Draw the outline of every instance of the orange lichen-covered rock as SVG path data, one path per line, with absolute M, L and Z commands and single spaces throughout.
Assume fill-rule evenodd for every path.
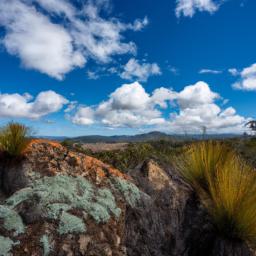
M 42 256 L 47 255 L 106 255 L 127 256 L 124 249 L 124 237 L 125 219 L 129 196 L 133 199 L 133 193 L 139 201 L 140 193 L 138 188 L 128 180 L 128 176 L 123 174 L 118 170 L 94 158 L 81 153 L 73 152 L 57 142 L 39 139 L 32 139 L 24 152 L 24 157 L 13 163 L 7 162 L 0 162 L 0 167 L 5 174 L 1 181 L 4 185 L 5 196 L 11 196 L 0 200 L 0 256 L 4 245 L 7 249 L 3 255 L 27 256 L 32 255 Z
M 104 181 L 107 177 L 112 176 L 121 177 L 119 178 L 129 179 L 129 177 L 118 170 L 103 162 L 93 157 L 80 153 L 74 152 L 69 150 L 58 142 L 44 139 L 32 139 L 24 152 L 25 156 L 24 164 L 26 165 L 26 169 L 36 173 L 40 173 L 44 175 L 48 175 L 50 176 L 58 174 L 66 174 L 74 176 L 83 176 L 99 184 Z
M 58 142 L 45 139 L 33 139 L 31 140 L 30 140 L 24 152 L 25 153 L 26 153 L 32 150 L 33 149 L 33 145 L 42 143 L 46 143 L 54 147 L 56 147 L 60 149 L 61 149 L 65 148 Z

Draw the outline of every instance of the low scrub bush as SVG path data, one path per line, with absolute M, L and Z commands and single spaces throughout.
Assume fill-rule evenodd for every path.
M 219 234 L 228 238 L 236 239 L 246 241 L 253 245 L 256 245 L 256 175 L 254 170 L 239 158 L 237 154 L 229 148 L 223 144 L 218 142 L 203 142 L 193 144 L 178 161 L 177 168 L 185 179 L 196 191 L 202 203 L 208 211 Z
M 26 126 L 18 123 L 10 122 L 4 127 L 0 130 L 0 149 L 1 151 L 6 153 L 11 156 L 20 156 L 26 147 L 29 141 L 28 137 L 30 133 L 30 129 Z
M 85 152 L 86 154 L 90 153 L 89 154 L 109 164 L 122 171 L 126 172 L 130 169 L 133 169 L 147 159 L 156 159 L 161 162 L 168 163 L 172 163 L 172 158 L 181 153 L 183 144 L 181 142 L 180 144 L 166 141 L 153 141 L 151 142 L 143 142 L 131 143 L 125 148 L 121 150 L 116 150 L 106 151 L 94 153 Z

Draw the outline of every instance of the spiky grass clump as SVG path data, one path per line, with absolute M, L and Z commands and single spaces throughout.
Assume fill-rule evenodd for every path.
M 28 144 L 29 140 L 28 137 L 30 133 L 30 129 L 26 126 L 22 124 L 13 122 L 10 122 L 0 130 L 0 149 L 1 151 L 6 153 L 11 156 L 16 157 L 22 155 L 22 153 Z
M 203 188 L 204 190 L 208 190 L 208 178 L 213 176 L 216 174 L 216 170 L 217 166 L 223 166 L 227 160 L 231 157 L 231 153 L 228 147 L 212 141 L 207 142 L 195 143 L 189 146 L 185 153 L 178 159 L 177 164 L 178 169 L 182 175 L 186 180 L 188 182 L 193 186 L 199 188 L 197 189 Z
M 222 168 L 217 168 L 215 179 L 208 179 L 209 186 L 210 192 L 209 190 L 210 199 L 206 205 L 215 222 L 216 226 L 220 232 L 227 236 L 247 241 L 256 246 L 256 178 L 255 171 L 239 159 L 229 159 Z
M 254 170 L 243 162 L 232 150 L 223 144 L 216 142 L 202 142 L 193 144 L 178 162 L 178 169 L 182 175 L 195 189 L 204 206 L 205 206 L 213 220 L 217 231 L 222 235 L 226 237 L 246 241 L 252 244 L 256 245 L 256 175 Z

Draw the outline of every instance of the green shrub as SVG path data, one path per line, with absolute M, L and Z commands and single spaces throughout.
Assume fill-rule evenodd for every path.
M 124 149 L 98 152 L 92 153 L 94 152 L 84 151 L 84 153 L 95 157 L 101 160 L 105 163 L 107 163 L 120 170 L 126 172 L 131 169 L 135 168 L 136 166 L 140 164 L 147 159 L 151 159 L 152 158 L 160 161 L 161 162 L 169 163 L 172 162 L 172 158 L 181 152 L 184 143 L 175 143 L 167 141 L 163 141 L 159 141 L 143 142 L 133 143 L 129 143 Z
M 62 146 L 69 148 L 72 147 L 73 143 L 72 141 L 68 139 L 65 139 L 61 142 Z
M 254 245 L 256 244 L 256 174 L 254 170 L 240 159 L 237 154 L 227 147 L 220 143 L 216 142 L 202 142 L 193 144 L 183 156 L 179 160 L 177 165 L 178 169 L 187 182 L 188 181 L 197 192 L 198 196 L 208 211 L 218 232 L 223 236 L 242 240 Z
M 256 167 L 256 157 L 255 159 L 256 151 L 256 138 L 252 137 L 250 139 L 250 137 L 248 138 L 241 138 L 231 139 L 225 142 L 228 144 L 242 156 L 245 161 L 254 167 Z
M 30 132 L 29 128 L 24 125 L 17 123 L 11 122 L 1 129 L 0 134 L 0 150 L 6 153 L 11 156 L 20 156 L 26 147 L 29 141 L 28 137 Z

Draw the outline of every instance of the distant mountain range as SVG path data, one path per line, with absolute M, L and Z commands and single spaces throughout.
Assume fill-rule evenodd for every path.
M 176 138 L 171 135 L 159 132 L 151 132 L 149 133 L 133 135 L 125 135 L 105 136 L 95 135 L 85 136 L 81 136 L 69 139 L 76 142 L 90 143 L 94 143 L 101 142 L 108 143 L 127 142 L 139 142 L 157 140 L 173 140 Z
M 69 137 L 61 136 L 42 136 L 44 135 L 40 136 L 41 135 L 37 136 L 33 136 L 33 138 L 47 139 L 50 140 L 58 141 L 62 141 L 66 139 L 69 139 Z
M 202 139 L 202 135 L 194 134 L 195 135 L 188 134 L 190 135 L 180 135 L 174 134 L 172 135 L 161 132 L 155 131 L 147 133 L 134 135 L 122 135 L 110 136 L 92 135 L 75 137 L 71 138 L 65 137 L 59 137 L 53 136 L 55 137 L 47 136 L 42 136 L 42 138 L 44 138 L 61 141 L 66 139 L 74 142 L 87 143 L 114 143 L 135 142 L 156 141 L 160 140 L 173 141 L 177 141 L 193 139 Z M 238 137 L 242 135 L 232 134 L 212 134 L 210 135 L 205 135 L 205 138 L 210 139 L 220 139 Z

